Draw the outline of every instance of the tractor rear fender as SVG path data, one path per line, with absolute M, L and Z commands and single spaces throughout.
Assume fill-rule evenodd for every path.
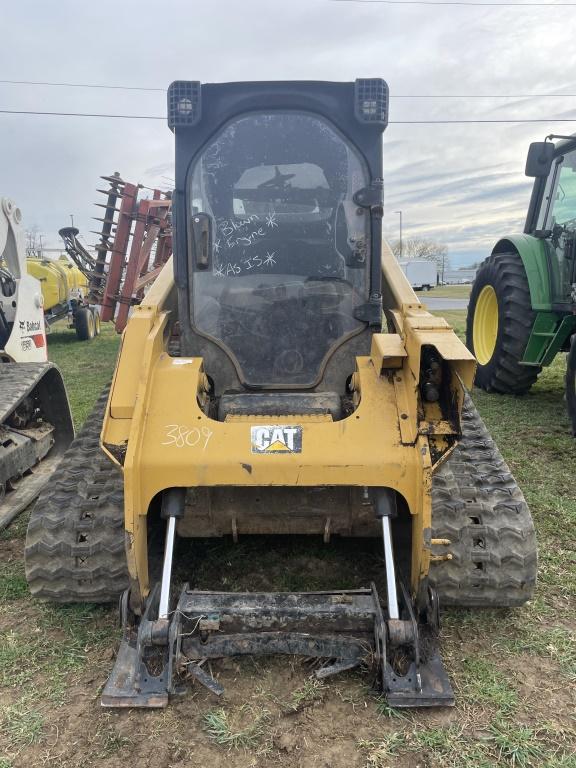
M 499 240 L 492 251 L 493 254 L 509 253 L 513 250 L 517 252 L 522 260 L 526 272 L 531 298 L 532 308 L 539 312 L 552 311 L 552 296 L 546 251 L 544 241 L 527 234 L 517 234 Z
M 519 234 L 500 239 L 492 251 L 494 255 L 516 251 L 521 258 L 527 277 L 532 307 L 537 313 L 529 340 L 525 349 L 522 362 L 528 365 L 548 366 L 558 352 L 567 348 L 569 338 L 575 332 L 576 320 L 573 315 L 567 315 L 554 311 L 552 307 L 552 289 L 545 241 L 528 234 Z

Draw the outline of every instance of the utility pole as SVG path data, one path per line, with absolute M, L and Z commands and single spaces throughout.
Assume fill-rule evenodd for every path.
M 403 254 L 403 250 L 402 229 L 402 212 L 403 211 L 400 210 L 393 212 L 399 214 L 399 258 L 401 259 Z

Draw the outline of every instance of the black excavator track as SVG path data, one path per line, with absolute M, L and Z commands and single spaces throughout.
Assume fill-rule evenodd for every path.
M 464 436 L 459 446 L 435 475 L 433 487 L 433 537 L 450 539 L 450 546 L 434 545 L 434 552 L 440 555 L 451 554 L 453 559 L 433 562 L 431 569 L 431 579 L 439 593 L 441 604 L 486 607 L 519 605 L 531 597 L 536 575 L 536 544 L 533 524 L 523 496 L 502 457 L 488 433 L 471 400 L 467 396 L 463 414 Z M 51 485 L 41 495 L 31 516 L 26 545 L 26 572 L 31 591 L 36 596 L 62 602 L 114 602 L 127 585 L 123 529 L 122 474 L 99 449 L 99 437 L 107 396 L 105 391 L 53 477 Z
M 57 367 L 50 363 L 17 363 L 0 361 L 0 530 L 5 527 L 36 498 L 47 483 L 73 438 L 74 434 L 70 410 L 61 374 Z

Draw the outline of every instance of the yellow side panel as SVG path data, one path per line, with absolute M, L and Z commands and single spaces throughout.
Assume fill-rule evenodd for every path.
M 476 361 L 473 355 L 453 332 L 435 331 L 420 332 L 420 328 L 415 331 L 415 335 L 421 345 L 425 344 L 434 346 L 442 357 L 445 360 L 451 363 L 460 377 L 465 387 L 469 389 L 472 387 L 476 366 Z
M 384 369 L 397 369 L 402 367 L 404 358 L 408 356 L 400 335 L 396 334 L 374 334 L 372 338 L 371 353 L 371 358 L 377 371 L 380 372 Z
M 139 306 L 134 309 L 133 315 L 124 333 L 112 390 L 110 405 L 110 415 L 112 419 L 131 419 L 133 415 L 141 376 L 146 375 L 146 371 L 142 369 L 143 356 L 155 315 L 154 312 L 143 306 Z
M 406 497 L 412 509 L 417 509 L 416 497 L 420 491 L 421 454 L 412 447 L 405 447 L 401 444 L 394 384 L 378 377 L 369 358 L 358 358 L 362 398 L 354 415 L 339 421 L 311 421 L 296 416 L 268 417 L 267 422 L 302 426 L 302 452 L 271 456 L 251 452 L 250 423 L 244 420 L 220 422 L 208 418 L 200 409 L 196 400 L 198 381 L 201 374 L 201 360 L 197 358 L 171 358 L 163 353 L 155 364 L 146 400 L 136 402 L 124 470 L 128 475 L 133 470 L 138 479 L 140 502 L 136 514 L 145 516 L 150 501 L 156 493 L 170 486 L 239 485 L 308 485 L 384 485 L 395 488 Z M 253 423 L 262 423 L 262 416 Z

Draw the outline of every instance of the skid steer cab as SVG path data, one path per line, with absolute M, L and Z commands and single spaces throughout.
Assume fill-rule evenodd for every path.
M 298 654 L 323 658 L 320 677 L 362 665 L 372 665 L 392 706 L 425 706 L 453 704 L 452 691 L 436 648 L 439 602 L 427 578 L 432 557 L 449 559 L 448 542 L 431 537 L 431 475 L 458 442 L 464 390 L 472 381 L 475 361 L 444 320 L 431 316 L 419 303 L 389 249 L 382 242 L 383 190 L 382 134 L 387 125 L 388 87 L 382 79 L 364 79 L 351 83 L 316 82 L 172 83 L 168 92 L 168 121 L 176 139 L 176 187 L 174 195 L 174 255 L 127 324 L 102 433 L 102 446 L 124 473 L 126 546 L 130 585 L 122 600 L 124 638 L 114 670 L 103 694 L 105 706 L 164 706 L 186 673 L 220 695 L 222 686 L 202 666 L 203 660 L 238 654 Z M 199 591 L 187 584 L 177 593 L 171 582 L 176 537 L 241 537 L 247 534 L 305 534 L 318 537 L 382 537 L 383 550 L 382 583 L 356 591 L 242 594 Z M 148 535 L 154 515 L 165 519 L 165 544 L 161 579 L 152 584 Z

